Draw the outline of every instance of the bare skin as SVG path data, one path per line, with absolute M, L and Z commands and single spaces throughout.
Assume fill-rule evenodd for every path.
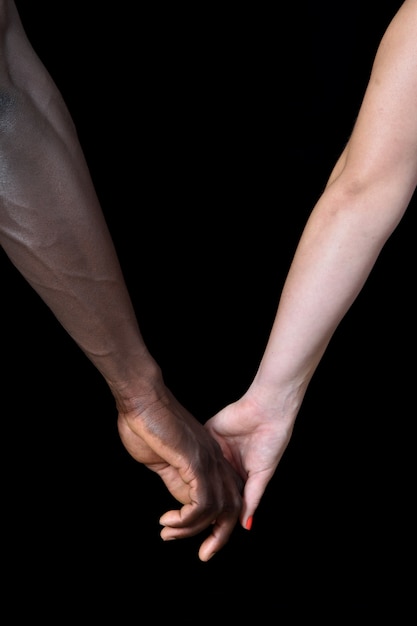
M 350 139 L 334 168 L 324 191 L 313 210 L 303 232 L 284 286 L 267 346 L 255 377 L 245 394 L 237 401 L 224 408 L 206 423 L 206 428 L 219 443 L 224 453 L 245 481 L 243 510 L 240 521 L 244 527 L 249 527 L 253 516 L 291 438 L 296 418 L 311 379 L 336 329 L 363 287 L 383 247 L 406 211 L 417 185 L 417 0 L 406 0 L 388 28 L 379 46 L 366 92 Z
M 9 258 L 56 316 L 58 320 L 105 379 L 115 399 L 121 440 L 134 458 L 158 473 L 170 492 L 184 506 L 166 513 L 161 519 L 163 539 L 189 537 L 211 527 L 211 533 L 202 543 L 199 553 L 201 560 L 206 561 L 226 544 L 238 520 L 242 501 L 241 495 L 242 481 L 221 453 L 220 447 L 205 428 L 175 399 L 164 383 L 162 373 L 144 343 L 116 254 L 71 117 L 54 83 L 32 48 L 24 32 L 14 3 L 10 0 L 0 0 L 0 242 Z

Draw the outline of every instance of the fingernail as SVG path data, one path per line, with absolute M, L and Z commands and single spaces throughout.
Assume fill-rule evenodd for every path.
M 246 522 L 245 528 L 248 530 L 251 530 L 253 520 L 253 516 L 249 516 Z

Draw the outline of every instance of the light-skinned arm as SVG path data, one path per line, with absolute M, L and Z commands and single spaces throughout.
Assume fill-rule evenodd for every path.
M 409 204 L 417 183 L 417 4 L 415 0 L 406 0 L 388 28 L 377 51 L 368 86 L 351 136 L 306 224 L 285 282 L 268 342 L 255 377 L 245 394 L 237 401 L 228 405 L 206 423 L 207 428 L 220 444 L 225 455 L 240 473 L 245 482 L 241 524 L 247 528 L 290 440 L 296 418 L 311 379 L 336 329 L 362 289 L 384 245 L 400 221 Z

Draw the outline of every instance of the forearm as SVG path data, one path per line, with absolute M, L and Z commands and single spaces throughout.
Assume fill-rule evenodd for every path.
M 43 110 L 37 102 L 19 89 L 9 88 L 3 92 L 2 131 L 0 143 L 1 175 L 0 210 L 0 241 L 10 259 L 51 309 L 60 322 L 113 388 L 123 387 L 140 374 L 146 377 L 147 368 L 154 375 L 155 364 L 147 351 L 141 336 L 114 247 L 69 115 L 58 94 L 52 88 L 50 103 L 45 103 Z M 144 372 L 137 372 L 142 364 Z
M 375 185 L 358 194 L 346 192 L 346 186 L 341 182 L 328 187 L 314 209 L 301 238 L 283 289 L 276 317 L 262 361 L 252 387 L 272 395 L 287 390 L 296 397 L 297 408 L 304 392 L 320 361 L 329 342 L 340 322 L 360 292 L 372 269 L 384 244 L 398 223 L 407 205 L 407 198 L 390 203 L 389 195 Z
M 417 174 L 417 140 L 416 105 L 417 87 L 415 68 L 417 45 L 417 15 L 415 2 L 406 1 L 387 29 L 377 52 L 370 79 L 351 137 L 332 173 L 327 186 L 312 213 L 301 239 L 285 284 L 268 345 L 255 382 L 277 389 L 293 384 L 294 389 L 305 390 L 335 330 L 361 290 L 383 246 L 401 219 L 416 188 Z

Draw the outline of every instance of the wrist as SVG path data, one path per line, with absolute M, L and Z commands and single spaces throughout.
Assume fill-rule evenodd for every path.
M 108 385 L 115 400 L 116 406 L 119 413 L 127 414 L 133 412 L 142 412 L 153 403 L 159 400 L 166 392 L 166 388 L 160 367 L 153 359 L 149 359 L 145 364 L 141 362 L 133 371 L 126 372 L 126 375 L 122 379 L 112 380 L 107 380 Z
M 291 380 L 276 382 L 266 381 L 256 376 L 247 391 L 245 397 L 258 406 L 261 411 L 281 415 L 293 419 L 297 414 L 302 403 L 306 390 L 308 384 L 304 381 L 299 381 Z

